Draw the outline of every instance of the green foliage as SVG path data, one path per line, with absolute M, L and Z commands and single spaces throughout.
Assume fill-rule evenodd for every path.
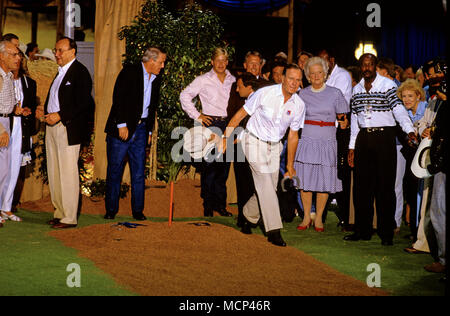
M 126 53 L 124 57 L 124 64 L 138 63 L 147 47 L 152 46 L 162 47 L 167 53 L 167 59 L 164 70 L 163 80 L 161 88 L 161 101 L 158 110 L 159 129 L 158 134 L 158 180 L 168 181 L 175 178 L 181 167 L 171 159 L 170 151 L 172 147 L 178 140 L 171 140 L 171 131 L 179 126 L 191 127 L 193 123 L 181 108 L 179 97 L 181 91 L 199 75 L 210 70 L 211 66 L 210 61 L 213 50 L 217 47 L 226 47 L 231 57 L 235 50 L 221 40 L 223 28 L 219 17 L 209 10 L 203 10 L 199 4 L 187 4 L 184 9 L 173 14 L 166 9 L 162 1 L 154 1 L 148 0 L 142 7 L 141 13 L 137 16 L 130 26 L 123 26 L 119 33 L 119 39 L 126 39 Z
M 87 191 L 88 195 L 93 198 L 95 197 L 99 197 L 104 198 L 106 194 L 106 180 L 97 178 L 95 181 L 87 182 L 84 186 Z M 122 183 L 120 189 L 119 196 L 120 200 L 126 197 L 128 192 L 129 192 L 130 187 L 127 183 Z

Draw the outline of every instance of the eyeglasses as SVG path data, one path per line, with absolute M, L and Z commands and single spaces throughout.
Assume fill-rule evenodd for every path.
M 56 56 L 56 53 L 60 53 L 61 54 L 67 51 L 72 50 L 70 49 L 65 49 L 67 50 L 59 49 L 54 48 L 52 51 L 54 55 L 55 54 Z
M 21 57 L 21 54 L 19 53 L 13 53 L 7 52 L 8 54 L 14 57 Z

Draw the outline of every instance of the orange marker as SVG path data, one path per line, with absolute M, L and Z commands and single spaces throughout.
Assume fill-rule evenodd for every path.
M 173 193 L 174 189 L 173 182 L 171 182 L 170 189 L 170 203 L 169 220 L 169 228 L 172 224 L 173 210 Z

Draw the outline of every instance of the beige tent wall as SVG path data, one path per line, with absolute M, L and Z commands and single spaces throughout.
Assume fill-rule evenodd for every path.
M 121 27 L 130 24 L 134 18 L 139 12 L 144 0 L 96 0 L 95 50 L 95 93 L 96 111 L 95 115 L 94 170 L 94 179 L 98 178 L 102 179 L 106 178 L 107 161 L 106 156 L 106 136 L 104 130 L 111 106 L 113 90 L 115 81 L 118 74 L 122 68 L 122 56 L 125 52 L 125 41 L 120 41 L 117 35 Z M 129 180 L 129 171 L 125 172 L 124 181 Z

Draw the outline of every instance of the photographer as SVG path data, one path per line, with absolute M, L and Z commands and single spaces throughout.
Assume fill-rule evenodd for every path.
M 425 269 L 430 272 L 441 273 L 445 272 L 446 259 L 445 261 L 446 221 L 446 196 L 445 192 L 446 182 L 446 175 L 444 171 L 444 155 L 445 151 L 446 135 L 442 130 L 446 128 L 445 115 L 447 108 L 447 83 L 445 79 L 447 70 L 447 66 L 445 62 L 440 60 L 435 60 L 427 63 L 424 67 L 424 71 L 426 79 L 429 83 L 430 89 L 430 101 L 424 116 L 419 122 L 419 132 L 422 138 L 428 137 L 433 140 L 430 152 L 431 163 L 428 167 L 429 172 L 435 175 L 431 178 L 425 180 L 425 189 L 432 188 L 432 192 L 428 194 L 430 197 L 429 209 L 426 210 L 424 224 L 428 223 L 427 218 L 431 219 L 431 225 L 426 226 L 425 230 L 429 243 L 430 251 L 435 261 L 431 264 L 425 266 Z M 435 237 L 432 233 L 427 233 L 428 228 L 433 228 Z M 434 236 L 436 239 L 436 245 L 430 242 Z M 424 194 L 424 200 L 422 205 L 428 205 Z

